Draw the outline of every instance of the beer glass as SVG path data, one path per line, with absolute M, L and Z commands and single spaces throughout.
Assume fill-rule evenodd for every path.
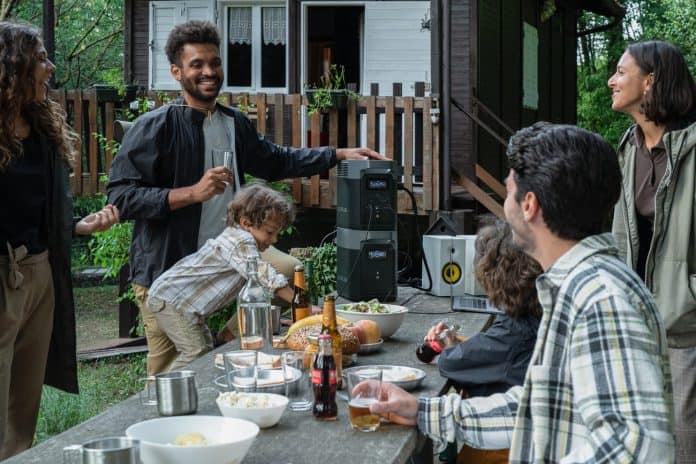
M 257 351 L 251 350 L 238 350 L 236 351 L 230 351 L 223 354 L 227 385 L 229 390 L 234 390 L 248 392 L 254 392 L 256 389 L 258 376 L 257 355 Z
M 217 167 L 222 166 L 227 168 L 232 174 L 234 181 L 234 186 L 236 190 L 239 190 L 240 186 L 236 162 L 236 156 L 235 151 L 231 148 L 212 148 L 212 166 Z M 225 184 L 230 185 L 226 181 Z
M 281 357 L 284 377 L 285 393 L 289 400 L 289 408 L 293 411 L 309 411 L 312 407 L 312 397 L 310 373 L 311 367 L 310 363 L 305 364 L 305 353 L 302 351 L 291 351 L 282 353 Z
M 370 405 L 379 401 L 382 381 L 382 370 L 378 369 L 362 369 L 360 370 L 347 372 L 348 392 L 350 396 L 349 405 L 349 414 L 351 426 L 353 429 L 365 432 L 372 432 L 377 430 L 380 425 L 380 416 L 370 412 Z M 359 392 L 354 392 L 355 386 L 364 382 Z

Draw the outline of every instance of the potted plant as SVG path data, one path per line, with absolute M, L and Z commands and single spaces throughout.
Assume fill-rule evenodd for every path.
M 330 66 L 328 78 L 325 76 L 321 76 L 319 86 L 314 85 L 304 90 L 308 100 L 307 112 L 310 116 L 317 112 L 325 112 L 332 108 L 345 108 L 349 97 L 355 99 L 359 98 L 359 95 L 346 88 L 345 77 L 345 69 L 343 65 L 336 65 L 334 64 Z

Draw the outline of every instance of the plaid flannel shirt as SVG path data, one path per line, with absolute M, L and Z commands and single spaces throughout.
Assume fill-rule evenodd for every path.
M 464 400 L 453 394 L 445 397 L 419 400 L 418 427 L 440 447 L 456 439 L 480 449 L 510 448 L 510 462 L 518 463 L 622 462 L 669 463 L 674 461 L 671 382 L 665 331 L 651 295 L 638 277 L 621 262 L 611 233 L 587 237 L 558 259 L 550 269 L 538 278 L 537 287 L 543 315 L 534 352 L 523 385 L 489 397 Z
M 157 306 L 156 300 L 169 303 L 187 315 L 194 318 L 204 318 L 210 314 L 230 304 L 238 294 L 247 280 L 246 261 L 252 256 L 258 256 L 258 248 L 255 240 L 251 234 L 238 227 L 226 227 L 217 237 L 210 239 L 196 252 L 181 259 L 154 281 L 148 292 L 148 305 Z M 259 282 L 272 292 L 288 284 L 287 279 L 270 265 L 259 259 L 258 264 Z

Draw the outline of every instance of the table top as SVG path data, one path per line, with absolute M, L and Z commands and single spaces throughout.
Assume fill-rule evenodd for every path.
M 339 410 L 338 420 L 329 422 L 315 420 L 311 413 L 286 410 L 277 426 L 261 431 L 244 460 L 245 464 L 276 462 L 300 464 L 304 462 L 369 463 L 404 463 L 424 439 L 415 428 L 385 423 L 376 433 L 365 433 L 352 430 L 349 424 L 347 403 L 337 398 Z M 450 298 L 438 298 L 410 288 L 400 288 L 397 303 L 409 308 L 402 325 L 392 337 L 386 340 L 381 350 L 371 355 L 359 355 L 356 365 L 380 364 L 401 365 L 421 368 L 427 374 L 421 386 L 412 392 L 415 396 L 436 396 L 445 384 L 435 364 L 422 364 L 415 356 L 415 348 L 429 327 L 441 320 L 447 319 L 460 325 L 459 334 L 470 336 L 480 331 L 488 319 L 488 315 L 473 313 L 450 313 Z M 56 462 L 64 446 L 110 436 L 125 435 L 126 428 L 135 423 L 158 417 L 156 406 L 141 406 L 139 395 L 134 395 L 92 418 L 5 462 L 18 463 Z M 195 371 L 199 394 L 198 415 L 221 415 L 215 403 L 214 378 L 223 374 L 214 365 L 214 356 L 218 353 L 238 348 L 238 341 L 217 348 L 189 365 Z

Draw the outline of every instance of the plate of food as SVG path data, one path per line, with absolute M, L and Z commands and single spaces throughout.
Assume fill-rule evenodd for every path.
M 366 302 L 349 303 L 336 305 L 336 314 L 355 324 L 357 321 L 369 320 L 374 322 L 379 326 L 381 338 L 388 338 L 394 334 L 400 327 L 409 309 L 403 306 L 382 303 L 374 299 Z
M 367 365 L 365 366 L 358 366 L 343 370 L 344 374 L 348 372 L 357 372 L 363 370 L 373 370 L 377 369 L 382 371 L 382 381 L 392 383 L 399 386 L 405 390 L 409 391 L 419 387 L 427 374 L 421 369 L 404 366 L 392 365 Z

